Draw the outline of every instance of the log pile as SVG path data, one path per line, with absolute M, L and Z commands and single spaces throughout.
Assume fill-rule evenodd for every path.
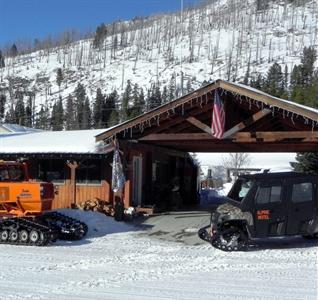
M 94 198 L 80 203 L 76 205 L 78 209 L 84 210 L 87 211 L 89 210 L 98 212 L 103 213 L 109 216 L 113 216 L 114 214 L 114 210 L 112 205 L 107 202 L 103 200 L 97 199 L 99 198 Z

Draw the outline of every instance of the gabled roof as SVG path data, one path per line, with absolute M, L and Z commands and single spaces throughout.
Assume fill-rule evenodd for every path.
M 302 149 L 316 149 L 318 135 L 315 131 L 318 120 L 318 110 L 289 101 L 277 98 L 258 90 L 244 85 L 222 80 L 218 80 L 193 92 L 174 100 L 135 118 L 118 125 L 97 135 L 96 141 L 109 141 L 115 138 L 122 140 L 132 140 L 140 142 L 154 144 L 185 151 L 207 152 L 252 151 L 287 151 L 284 147 L 294 145 L 288 151 L 302 151 Z M 227 133 L 226 139 L 218 140 L 212 137 L 210 125 L 212 120 L 213 98 L 215 89 L 218 89 L 221 97 L 225 104 L 226 116 L 226 122 L 225 129 Z M 303 146 L 306 142 L 308 147 L 299 147 L 301 141 Z M 293 138 L 293 144 L 285 142 Z M 263 147 L 267 142 L 270 148 Z M 260 147 L 261 141 L 266 143 Z M 305 137 L 311 138 L 305 141 Z

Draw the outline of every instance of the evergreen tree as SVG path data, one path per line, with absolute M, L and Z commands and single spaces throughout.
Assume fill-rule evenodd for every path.
M 23 95 L 20 95 L 16 103 L 15 110 L 15 123 L 20 125 L 23 126 L 25 125 L 25 107 L 23 97 Z
M 93 110 L 93 127 L 96 128 L 103 128 L 104 125 L 103 124 L 102 116 L 104 112 L 103 111 L 105 100 L 106 102 L 105 97 L 102 93 L 100 88 L 98 88 L 96 94 L 95 103 L 94 101 Z
M 106 101 L 107 107 L 106 105 L 107 111 L 106 109 L 107 115 L 105 115 L 105 123 L 107 127 L 110 127 L 115 125 L 119 123 L 119 115 L 116 104 L 118 101 L 119 96 L 116 90 L 114 90 L 111 94 L 110 93 L 106 99 Z
M 64 118 L 64 112 L 62 100 L 61 96 L 60 96 L 58 101 L 53 105 L 51 116 L 51 126 L 52 130 L 57 131 L 63 130 Z
M 1 50 L 0 51 L 0 69 L 5 67 L 5 62 L 4 57 Z
M 32 108 L 33 105 L 32 104 L 32 97 L 30 94 L 29 96 L 25 110 L 25 126 L 30 127 L 34 126 L 33 125 L 33 121 Z
M 162 94 L 162 102 L 163 104 L 169 102 L 169 97 L 168 90 L 166 86 L 164 86 Z
M 264 81 L 262 76 L 259 74 L 256 79 L 252 79 L 250 83 L 250 86 L 257 89 L 262 90 L 264 85 Z
M 63 73 L 61 68 L 58 68 L 57 71 L 56 77 L 56 81 L 59 87 L 59 91 L 60 93 L 60 88 L 64 78 Z
M 75 112 L 73 99 L 71 95 L 69 95 L 67 99 L 66 105 L 65 116 L 65 126 L 66 130 L 69 130 L 78 129 Z
M 303 154 L 298 153 L 296 156 L 296 161 L 298 162 L 292 162 L 291 165 L 294 169 L 296 171 L 305 172 L 307 173 L 318 174 L 318 153 L 301 153 Z
M 303 54 L 301 60 L 302 71 L 302 75 L 303 85 L 305 86 L 311 83 L 313 79 L 314 70 L 314 66 L 317 56 L 316 50 L 312 47 L 305 47 L 303 50 Z
M 169 90 L 169 101 L 173 100 L 174 98 L 175 100 L 176 92 L 176 87 L 175 76 L 173 73 L 171 79 L 170 77 Z
M 138 84 L 135 84 L 133 90 L 132 95 L 133 105 L 130 110 L 129 116 L 131 117 L 129 118 L 133 118 L 138 116 L 141 115 L 144 109 L 145 103 L 143 91 L 142 89 L 139 89 Z
M 121 117 L 122 121 L 124 121 L 130 118 L 129 112 L 130 114 L 129 103 L 130 101 L 132 96 L 132 92 L 131 81 L 129 80 L 128 79 L 127 84 L 125 90 L 123 94 L 122 101 L 122 108 Z
M 90 105 L 89 99 L 90 98 L 86 97 L 84 102 L 83 111 L 83 116 L 81 129 L 90 129 L 91 127 L 92 115 Z
M 86 96 L 86 92 L 84 86 L 80 83 L 79 82 L 74 92 L 75 96 L 76 117 L 76 127 L 77 129 L 81 129 L 85 126 L 83 118 L 84 116 L 84 105 Z
M 49 115 L 49 110 L 47 106 L 41 105 L 41 108 L 38 114 L 36 121 L 36 128 L 42 129 L 45 130 L 49 129 L 48 122 L 50 116 Z
M 263 90 L 273 96 L 277 97 L 281 97 L 281 96 L 284 92 L 284 76 L 282 72 L 281 66 L 277 63 L 274 63 L 269 69 Z
M 4 118 L 5 112 L 6 96 L 4 94 L 0 94 L 0 120 Z
M 12 57 L 16 57 L 18 54 L 17 46 L 14 44 L 13 44 L 10 49 L 10 56 Z
M 101 25 L 97 26 L 93 42 L 93 46 L 96 48 L 100 48 L 102 45 L 107 36 L 107 28 L 103 22 Z

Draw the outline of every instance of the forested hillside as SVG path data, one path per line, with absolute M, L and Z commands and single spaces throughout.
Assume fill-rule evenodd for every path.
M 77 33 L 68 31 L 56 38 L 51 37 L 26 43 L 17 43 L 3 48 L 0 54 L 0 121 L 53 130 L 95 128 L 108 127 L 160 105 L 218 78 L 245 83 L 264 90 L 276 96 L 286 98 L 316 107 L 318 104 L 315 96 L 318 90 L 318 82 L 316 68 L 316 56 L 318 32 L 318 1 L 300 0 L 265 1 L 255 0 L 211 0 L 193 7 L 187 7 L 181 12 L 145 17 L 137 17 L 129 21 L 117 21 L 110 24 L 100 24 L 93 33 Z

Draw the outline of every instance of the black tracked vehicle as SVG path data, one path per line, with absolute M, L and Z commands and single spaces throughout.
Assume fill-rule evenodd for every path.
M 211 215 L 210 224 L 197 231 L 200 238 L 210 243 L 215 247 L 225 251 L 230 251 L 247 250 L 251 240 L 259 238 L 277 237 L 301 235 L 306 238 L 314 238 L 318 237 L 318 192 L 317 188 L 318 180 L 318 176 L 292 172 L 284 172 L 280 173 L 262 173 L 251 175 L 244 175 L 239 177 L 228 194 L 226 203 L 219 206 Z

